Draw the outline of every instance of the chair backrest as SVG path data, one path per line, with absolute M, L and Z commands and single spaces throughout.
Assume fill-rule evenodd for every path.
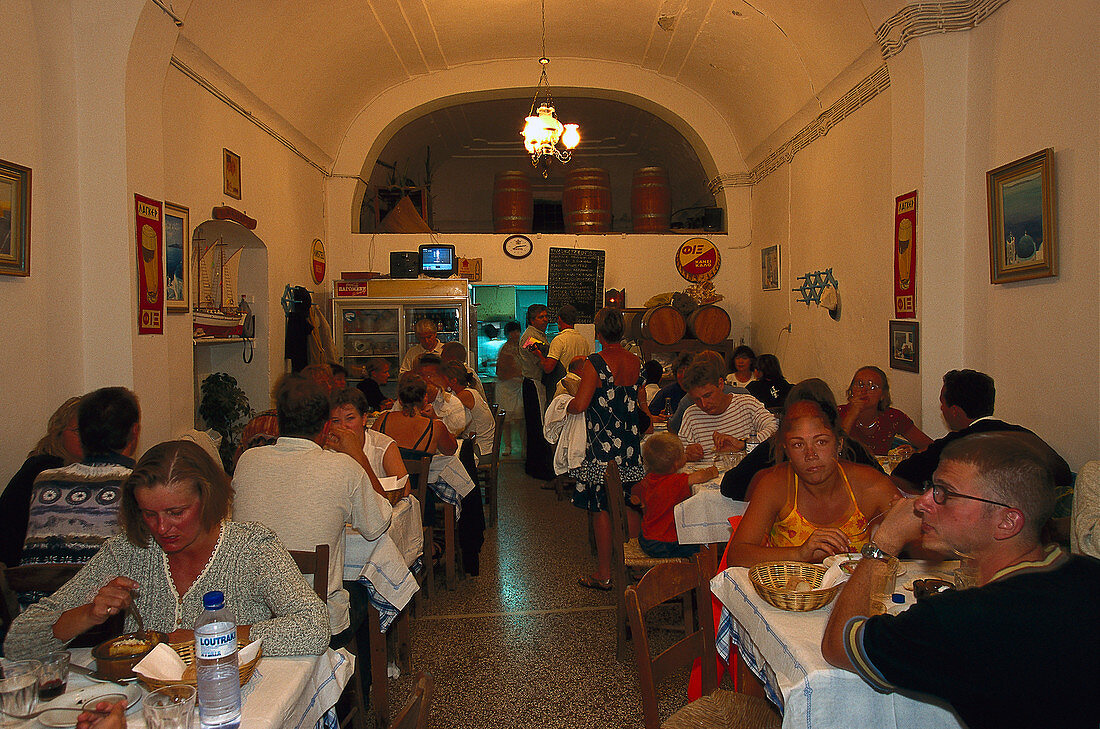
M 28 564 L 5 568 L 0 562 L 0 625 L 9 626 L 20 611 L 18 596 L 22 593 L 41 593 L 51 595 L 69 581 L 85 565 L 77 563 L 45 564 Z M 120 612 L 101 625 L 91 629 L 74 640 L 69 647 L 84 647 L 91 646 L 122 633 L 126 615 Z
M 330 549 L 328 544 L 318 544 L 313 551 L 288 550 L 303 575 L 313 575 L 313 589 L 322 601 L 327 603 L 328 595 L 328 584 Z
M 422 510 L 424 505 L 429 476 L 431 460 L 431 456 L 425 456 L 418 459 L 402 459 L 409 476 L 411 491 L 420 503 Z
M 426 729 L 431 701 L 434 690 L 434 681 L 429 673 L 421 672 L 417 676 L 417 682 L 411 697 L 390 725 L 390 729 Z
M 627 611 L 634 641 L 640 688 L 646 729 L 658 729 L 661 723 L 657 702 L 656 685 L 671 674 L 691 666 L 696 659 L 701 659 L 703 696 L 712 693 L 718 685 L 716 664 L 715 633 L 709 584 L 697 560 L 685 563 L 662 563 L 650 569 L 637 584 L 626 588 Z M 645 620 L 646 613 L 663 603 L 687 595 L 693 595 L 695 610 L 684 610 L 685 636 L 656 656 L 652 656 Z

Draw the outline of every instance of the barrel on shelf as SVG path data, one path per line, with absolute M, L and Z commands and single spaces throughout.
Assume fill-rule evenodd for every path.
M 610 181 L 608 171 L 598 168 L 574 168 L 567 173 L 563 192 L 562 205 L 565 228 L 567 233 L 601 233 L 610 231 L 612 222 Z
M 729 314 L 723 309 L 717 306 L 709 304 L 700 306 L 686 318 L 686 325 L 690 336 L 705 344 L 717 344 L 725 340 L 729 337 L 731 329 L 731 320 Z
M 634 171 L 631 192 L 631 212 L 634 232 L 668 232 L 670 228 L 670 198 L 668 172 L 662 167 L 645 167 Z
M 663 345 L 670 345 L 675 344 L 681 340 L 685 334 L 686 326 L 683 315 L 671 306 L 663 305 L 648 309 L 639 317 L 635 317 L 638 338 Z
M 526 233 L 532 231 L 533 221 L 533 196 L 530 178 L 523 171 L 503 171 L 497 173 L 494 180 L 493 207 L 494 233 Z

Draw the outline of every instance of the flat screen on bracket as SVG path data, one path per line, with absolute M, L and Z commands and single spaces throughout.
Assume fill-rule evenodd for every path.
M 455 246 L 444 244 L 428 244 L 419 246 L 420 264 L 420 275 L 445 278 L 454 274 L 456 270 Z

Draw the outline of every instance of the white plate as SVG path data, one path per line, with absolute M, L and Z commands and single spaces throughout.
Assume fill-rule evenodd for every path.
M 82 708 L 86 706 L 93 708 L 102 697 L 113 695 L 126 695 L 128 711 L 138 703 L 142 695 L 140 686 L 133 684 L 124 688 L 115 686 L 99 685 L 88 686 L 74 691 L 70 691 L 57 698 L 46 703 L 40 708 Z M 71 711 L 47 711 L 37 718 L 43 726 L 60 728 L 75 727 L 79 713 Z

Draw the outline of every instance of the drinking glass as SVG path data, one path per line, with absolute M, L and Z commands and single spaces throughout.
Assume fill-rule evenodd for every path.
M 0 681 L 0 714 L 0 726 L 15 726 L 21 724 L 22 720 L 14 719 L 6 714 L 25 715 L 33 711 L 37 705 L 38 698 L 37 694 L 39 673 L 41 669 L 41 662 L 34 660 L 25 661 L 5 661 L 3 665 L 3 677 Z
M 196 689 L 192 686 L 179 684 L 163 687 L 148 694 L 143 701 L 143 713 L 148 729 L 190 729 L 195 714 L 196 700 Z
M 66 690 L 71 656 L 70 651 L 59 651 L 48 654 L 43 660 L 39 677 L 39 684 L 38 689 L 40 701 L 47 701 L 61 695 Z
M 970 557 L 959 555 L 961 556 L 959 568 L 954 571 L 953 575 L 956 589 L 961 590 L 976 587 L 978 582 L 978 566 L 976 560 Z

